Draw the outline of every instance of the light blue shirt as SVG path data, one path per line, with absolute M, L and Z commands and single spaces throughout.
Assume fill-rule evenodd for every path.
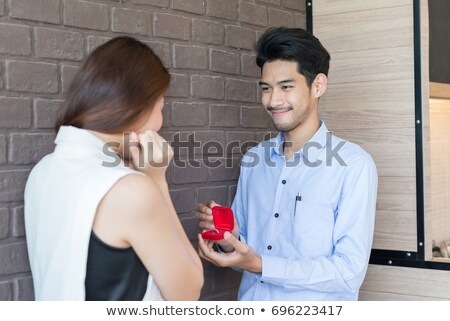
M 251 246 L 262 258 L 262 275 L 244 271 L 238 295 L 238 300 L 356 300 L 367 269 L 373 238 L 378 178 L 375 165 L 370 155 L 357 145 L 332 135 L 321 120 L 320 128 L 305 146 L 287 161 L 283 154 L 284 135 L 280 132 L 277 137 L 261 143 L 248 151 L 242 159 L 240 175 L 236 195 L 232 207 L 239 225 L 241 240 Z

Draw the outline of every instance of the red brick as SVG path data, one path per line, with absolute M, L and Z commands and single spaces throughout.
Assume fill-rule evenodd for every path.
M 27 26 L 18 25 L 2 23 L 0 25 L 0 54 L 19 55 L 31 55 L 31 43 L 30 28 Z
M 208 10 L 207 14 L 210 16 L 227 19 L 231 20 L 236 21 L 238 17 L 238 1 L 236 0 L 226 0 L 228 1 L 220 0 L 208 0 Z
M 155 21 L 154 25 L 155 27 L 154 31 L 154 35 L 158 37 L 186 40 L 190 40 L 191 25 L 191 19 L 177 15 L 169 14 L 155 14 L 154 21 Z
M 178 184 L 197 183 L 206 182 L 208 178 L 208 170 L 201 162 L 201 160 L 197 160 L 200 166 L 196 164 L 186 162 L 183 167 L 174 165 L 173 170 L 173 183 Z
M 223 186 L 211 187 L 207 186 L 209 187 L 202 187 L 197 189 L 197 199 L 199 203 L 201 203 L 206 204 L 209 200 L 213 200 L 218 204 L 222 206 L 227 206 L 227 186 Z
M 83 1 L 77 0 L 64 0 L 64 24 L 66 25 L 83 28 L 106 31 L 109 25 L 108 9 L 107 5 Z
M 30 277 L 26 277 L 17 279 L 16 282 L 16 296 L 14 299 L 17 301 L 33 301 L 35 300 L 34 293 L 33 281 L 31 275 Z
M 174 102 L 172 108 L 172 115 L 173 125 L 178 127 L 187 126 L 204 126 L 208 124 L 208 116 L 209 112 L 208 105 L 204 103 L 194 103 L 178 102 Z
M 210 126 L 217 127 L 239 127 L 239 107 L 231 105 L 210 105 Z
M 184 142 L 188 142 L 188 138 L 187 137 L 189 133 L 188 132 L 178 131 L 174 132 L 168 131 L 160 131 L 159 133 L 164 139 L 170 143 L 174 150 L 174 158 L 176 158 L 180 156 L 184 156 L 188 154 L 188 150 L 187 146 L 183 146 L 178 148 L 174 143 L 175 139 L 175 135 L 179 136 L 178 141 Z M 175 166 L 171 166 L 173 172 L 173 167 Z
M 195 189 L 189 188 L 184 188 L 186 189 L 171 190 L 170 193 L 175 209 L 178 214 L 183 213 L 185 213 L 193 211 L 195 207 L 196 201 Z
M 206 76 L 197 75 L 193 75 L 191 79 L 192 88 L 192 92 L 194 97 L 211 99 L 224 99 L 224 83 L 222 77 Z
M 9 144 L 9 162 L 15 164 L 21 165 L 22 164 L 35 164 L 45 156 L 54 150 L 54 144 L 55 134 L 33 134 L 23 133 L 21 134 L 11 134 Z
M 23 237 L 25 236 L 24 215 L 24 206 L 19 206 L 21 207 L 17 207 L 12 210 L 11 224 L 12 228 L 12 236 L 15 237 Z
M 241 109 L 241 126 L 245 128 L 267 128 L 268 126 L 268 116 L 265 111 L 263 107 L 250 107 L 242 106 Z
M 208 68 L 208 58 L 207 51 L 205 47 L 201 47 L 189 45 L 174 45 L 174 67 L 184 69 L 203 69 L 203 70 Z
M 180 216 L 180 221 L 185 232 L 189 240 L 194 242 L 198 242 L 198 234 L 200 231 L 200 229 L 198 225 L 198 221 L 194 216 L 192 210 L 192 213 L 186 214 Z
M 9 209 L 7 208 L 0 208 L 0 240 L 3 239 L 7 238 L 9 233 L 9 223 L 10 219 L 9 214 Z
M 220 45 L 224 43 L 224 29 L 223 24 L 211 21 L 204 20 L 194 19 L 193 26 L 193 38 L 195 42 L 199 42 L 207 44 L 213 44 Z
M 0 135 L 0 165 L 5 164 L 7 160 L 7 143 L 6 136 L 4 135 Z
M 6 202 L 23 201 L 23 195 L 25 184 L 29 174 L 29 170 L 0 170 L 0 202 Z
M 251 77 L 260 78 L 261 76 L 261 70 L 256 64 L 256 56 L 254 55 L 246 54 L 242 54 L 242 66 L 241 71 L 242 69 L 242 75 Z
M 28 92 L 45 93 L 58 93 L 57 64 L 38 62 L 14 61 L 6 61 L 7 83 L 7 90 Z
M 60 0 L 10 0 L 10 16 L 13 18 L 31 20 L 44 22 L 57 24 L 61 22 L 60 7 Z
M 265 6 L 251 3 L 245 1 L 241 1 L 240 6 L 240 21 L 246 23 L 254 25 L 263 26 L 267 26 L 267 10 Z
M 35 28 L 35 50 L 36 56 L 46 58 L 63 59 L 79 61 L 84 58 L 84 43 L 83 34 L 76 32 L 71 32 L 46 28 Z
M 226 301 L 230 301 L 237 291 L 242 275 L 243 274 L 232 269 L 225 269 L 217 267 L 214 267 L 215 272 L 214 275 L 214 288 L 216 292 L 216 296 L 223 291 L 223 297 Z M 218 296 L 212 300 L 218 300 L 219 298 Z
M 169 5 L 169 0 L 131 0 L 132 4 L 145 5 L 163 8 L 167 8 Z
M 256 82 L 237 79 L 227 79 L 226 86 L 226 100 L 236 101 L 251 102 L 256 102 L 257 90 Z
M 306 28 L 306 15 L 302 13 L 300 14 L 295 14 L 295 27 L 298 28 Z
M 37 98 L 34 102 L 34 127 L 37 128 L 54 128 L 54 127 L 58 113 L 61 109 L 64 103 L 64 100 L 53 100 Z
M 105 43 L 111 39 L 110 37 L 105 37 L 89 35 L 87 38 L 86 44 L 87 48 L 86 49 L 87 53 L 90 53 L 94 50 L 101 45 Z
M 253 143 L 256 143 L 254 131 L 250 132 L 242 131 L 230 132 L 232 131 L 228 132 L 227 133 L 227 145 L 237 145 L 241 146 L 245 145 L 249 145 Z M 234 154 L 238 153 L 240 151 L 236 148 L 233 148 L 233 150 L 228 150 Z M 235 144 L 232 143 L 234 142 Z
M 239 175 L 239 165 L 240 163 L 238 159 L 231 159 L 227 162 L 228 161 L 224 158 L 221 159 L 222 164 L 218 167 L 214 168 L 208 168 L 208 180 L 212 182 L 216 182 L 233 181 L 238 179 Z
M 259 142 L 269 140 L 276 137 L 278 133 L 273 127 L 272 123 L 270 127 L 269 125 L 267 129 L 266 127 L 266 130 L 259 132 L 256 133 L 256 141 Z
M 207 130 L 205 131 L 197 131 L 194 133 L 196 142 L 200 142 L 200 148 L 195 150 L 196 153 L 204 156 L 208 155 L 218 157 L 224 156 L 225 142 L 225 133 L 222 131 L 216 131 Z M 212 158 L 210 161 L 214 161 Z
M 280 10 L 272 8 L 269 8 L 269 26 L 272 27 L 294 27 L 294 17 L 292 13 L 287 11 Z
M 29 128 L 31 125 L 31 100 L 23 98 L 0 97 L 0 128 Z
M 171 74 L 171 82 L 170 87 L 167 93 L 168 98 L 169 97 L 189 97 L 190 93 L 189 80 L 188 76 L 183 74 Z
M 292 0 L 283 0 L 283 1 L 282 5 L 286 8 L 292 9 L 304 12 L 306 11 L 305 5 L 306 3 L 306 1 Z
M 230 47 L 252 50 L 254 49 L 256 42 L 256 35 L 255 31 L 247 28 L 243 28 L 238 26 L 226 26 L 226 45 Z
M 166 68 L 170 68 L 172 65 L 171 61 L 170 48 L 169 44 L 165 42 L 152 42 L 144 41 L 144 43 L 148 45 L 161 60 Z
M 0 275 L 5 275 L 17 273 L 28 272 L 30 271 L 28 256 L 27 250 L 25 242 L 20 242 L 16 243 L 5 244 L 0 247 Z
M 205 10 L 205 1 L 203 0 L 173 0 L 173 3 L 172 8 L 177 10 L 198 14 L 204 14 Z
M 228 202 L 230 205 L 231 206 L 235 197 L 235 196 L 237 189 L 237 185 L 230 185 L 228 188 Z
M 210 70 L 213 71 L 223 73 L 239 75 L 240 71 L 240 55 L 236 53 L 221 50 L 211 49 L 210 52 L 211 66 Z
M 76 66 L 66 65 L 62 65 L 61 68 L 61 78 L 62 92 L 65 93 L 69 90 L 70 85 L 72 81 L 79 69 L 80 68 Z
M 4 282 L 0 282 L 0 301 L 12 301 L 13 299 L 13 289 L 12 284 L 11 282 L 3 281 Z
M 132 34 L 138 34 L 148 36 L 152 34 L 152 16 L 150 12 L 138 10 L 123 8 L 112 8 L 112 31 L 116 32 L 120 32 Z

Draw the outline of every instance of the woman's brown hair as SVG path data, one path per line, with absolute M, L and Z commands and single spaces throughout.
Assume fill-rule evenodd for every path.
M 66 103 L 54 127 L 57 133 L 61 126 L 67 125 L 112 134 L 127 130 L 139 120 L 142 115 L 149 114 L 157 100 L 168 89 L 170 81 L 170 75 L 157 55 L 145 44 L 131 37 L 122 36 L 113 39 L 100 46 L 92 52 L 77 73 L 72 82 L 66 98 Z

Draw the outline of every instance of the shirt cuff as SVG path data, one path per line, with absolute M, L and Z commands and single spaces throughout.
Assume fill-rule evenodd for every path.
M 265 281 L 269 282 L 273 280 L 280 279 L 284 279 L 286 272 L 286 259 L 281 257 L 265 255 L 261 255 L 262 261 L 262 272 L 261 281 Z

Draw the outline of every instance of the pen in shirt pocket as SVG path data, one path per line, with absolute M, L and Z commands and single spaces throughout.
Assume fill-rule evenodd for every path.
M 294 217 L 296 214 L 296 212 L 297 204 L 300 200 L 301 202 L 301 193 L 298 193 L 295 199 L 294 213 Z

